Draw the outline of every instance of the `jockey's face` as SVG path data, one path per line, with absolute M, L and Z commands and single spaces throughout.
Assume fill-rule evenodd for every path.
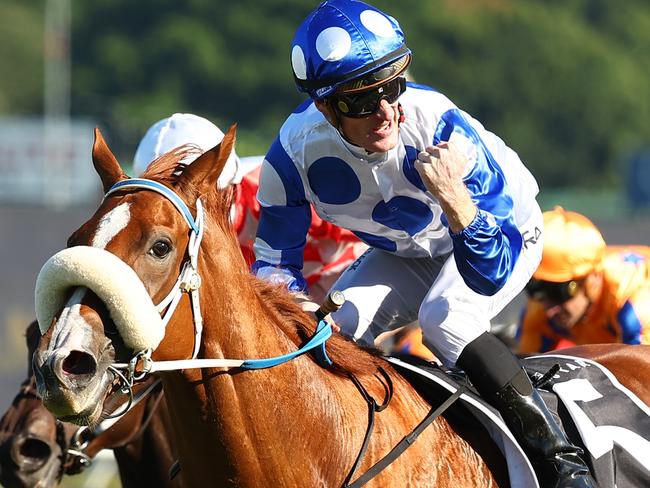
M 568 330 L 572 328 L 588 314 L 591 304 L 598 300 L 602 291 L 603 283 L 603 278 L 601 273 L 592 273 L 584 279 L 580 281 L 572 297 L 562 302 L 545 299 L 540 300 L 546 310 L 547 318 L 556 326 Z
M 557 303 L 542 299 L 542 303 L 545 307 L 548 320 L 558 327 L 568 330 L 572 328 L 586 313 L 591 302 L 587 296 L 584 289 L 580 288 L 573 297 L 561 303 Z
M 332 108 L 322 102 L 315 103 L 320 110 L 325 115 L 329 122 L 336 127 L 336 123 L 338 119 L 339 129 L 347 140 L 371 153 L 388 151 L 396 146 L 398 140 L 399 130 L 398 124 L 400 115 L 397 101 L 391 104 L 385 99 L 381 99 L 377 111 L 371 115 L 361 118 L 346 117 L 339 114 L 335 114 Z
M 342 116 L 340 119 L 341 129 L 346 138 L 353 143 L 372 153 L 377 152 L 386 152 L 396 146 L 398 138 L 398 125 L 399 117 L 398 102 L 391 104 L 383 98 L 380 103 L 377 111 L 373 114 L 364 118 L 353 118 Z

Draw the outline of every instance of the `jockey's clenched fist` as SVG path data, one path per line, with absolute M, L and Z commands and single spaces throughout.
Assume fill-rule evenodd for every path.
M 434 195 L 440 204 L 449 222 L 451 230 L 456 233 L 460 232 L 473 221 L 476 214 L 476 208 L 462 179 L 468 158 L 452 143 L 444 141 L 434 146 L 428 146 L 425 151 L 419 153 L 418 158 L 415 162 L 415 167 L 428 191 Z

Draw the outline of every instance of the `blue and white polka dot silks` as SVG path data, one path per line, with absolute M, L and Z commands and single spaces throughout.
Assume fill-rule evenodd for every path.
M 310 94 L 311 98 L 323 98 L 332 93 L 340 84 L 368 73 L 394 61 L 410 52 L 406 47 L 403 32 L 395 19 L 367 4 L 356 0 L 333 0 L 324 2 L 306 18 L 297 31 L 292 43 L 291 60 L 293 70 L 299 90 Z
M 511 273 L 522 247 L 522 239 L 518 226 L 526 222 L 536 207 L 537 183 L 517 155 L 499 138 L 441 94 L 421 85 L 410 84 L 400 100 L 405 114 L 397 146 L 388 152 L 368 155 L 361 149 L 346 142 L 315 107 L 313 103 L 305 103 L 289 116 L 263 162 L 258 198 L 262 207 L 255 248 L 257 260 L 253 270 L 259 271 L 269 265 L 282 269 L 295 280 L 292 284 L 294 289 L 300 288 L 303 247 L 311 216 L 309 201 L 322 218 L 352 231 L 369 245 L 407 257 L 435 257 L 453 250 L 459 270 L 468 286 L 480 294 L 491 295 L 501 288 Z M 469 159 L 463 179 L 479 211 L 474 221 L 458 235 L 451 235 L 440 206 L 434 197 L 427 191 L 414 166 L 419 151 L 441 141 L 452 141 L 466 153 Z

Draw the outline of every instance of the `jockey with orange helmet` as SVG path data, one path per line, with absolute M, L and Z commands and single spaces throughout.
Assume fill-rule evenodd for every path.
M 347 302 L 332 316 L 343 333 L 369 345 L 377 336 L 416 320 L 422 328 L 426 344 L 444 364 L 462 366 L 478 390 L 498 409 L 534 463 L 543 486 L 592 487 L 590 475 L 577 447 L 571 445 L 549 412 L 513 353 L 490 332 L 490 321 L 526 284 L 541 260 L 542 213 L 535 199 L 538 192 L 537 182 L 513 150 L 445 96 L 427 86 L 407 83 L 404 74 L 412 59 L 398 20 L 359 0 L 330 0 L 322 2 L 299 26 L 292 42 L 290 60 L 297 89 L 311 97 L 294 110 L 284 122 L 263 163 L 258 196 L 261 208 L 253 269 L 259 277 L 285 284 L 291 290 L 305 290 L 302 253 L 311 218 L 310 204 L 321 218 L 350 230 L 371 248 L 342 274 L 334 287 L 342 291 Z
M 354 234 L 321 219 L 314 213 L 304 251 L 305 269 L 305 276 L 313 298 L 319 303 L 323 301 L 330 287 L 344 269 L 360 256 L 368 248 Z M 167 152 L 183 146 L 191 145 L 196 149 L 184 163 L 188 164 L 201 154 L 221 142 L 224 136 L 223 132 L 214 124 L 205 118 L 189 113 L 176 113 L 157 122 L 150 127 L 139 144 L 134 157 L 133 168 L 135 174 L 140 175 L 145 171 L 151 162 Z M 263 157 L 257 156 L 239 158 L 234 149 L 218 179 L 217 186 L 222 189 L 232 185 L 234 193 L 234 199 L 231 211 L 231 221 L 238 238 L 243 255 L 249 265 L 254 261 L 253 244 L 258 223 L 260 209 L 256 197 Z
M 600 343 L 624 343 L 631 344 L 650 343 L 650 246 L 607 246 L 600 232 L 590 220 L 581 214 L 556 207 L 544 213 L 545 234 L 543 257 L 540 265 L 526 288 L 529 299 L 518 333 L 518 351 L 522 353 L 541 352 L 555 349 L 560 341 L 569 341 L 577 344 Z

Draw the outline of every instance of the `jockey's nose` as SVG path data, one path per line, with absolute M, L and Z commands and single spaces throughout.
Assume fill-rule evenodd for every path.
M 379 103 L 378 107 L 374 115 L 381 119 L 391 119 L 394 109 L 388 101 L 384 98 L 382 98 Z
M 544 304 L 546 315 L 548 319 L 551 319 L 558 315 L 562 310 L 562 305 L 560 304 L 556 304 L 548 302 L 544 302 Z

